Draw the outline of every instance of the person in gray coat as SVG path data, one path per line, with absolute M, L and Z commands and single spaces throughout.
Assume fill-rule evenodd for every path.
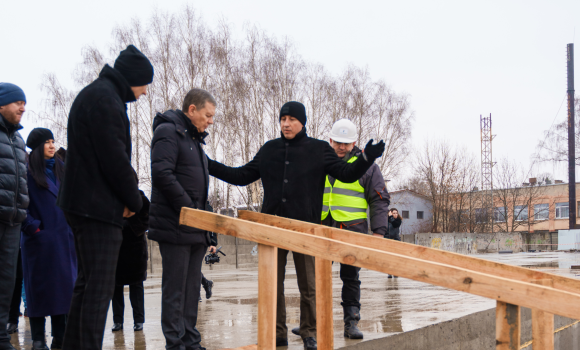
M 7 326 L 10 305 L 13 293 L 17 270 L 17 261 L 19 254 L 21 224 L 27 216 L 26 211 L 29 204 L 29 200 L 27 184 L 26 159 L 25 143 L 18 131 L 22 128 L 20 121 L 25 110 L 26 98 L 24 92 L 18 86 L 8 83 L 0 83 L 0 215 L 0 350 L 11 350 L 15 348 L 10 344 L 10 337 L 7 332 Z

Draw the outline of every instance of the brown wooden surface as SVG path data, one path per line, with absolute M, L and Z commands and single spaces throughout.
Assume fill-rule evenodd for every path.
M 532 335 L 533 345 L 532 343 L 533 350 L 554 350 L 554 314 L 544 311 L 532 308 Z M 545 279 L 543 280 L 536 280 L 532 282 L 544 286 L 552 286 L 552 280 Z
M 580 280 L 521 267 L 504 264 L 470 256 L 393 240 L 388 240 L 370 235 L 365 235 L 335 228 L 330 228 L 330 238 L 340 241 L 380 250 L 459 267 L 500 277 L 526 282 L 543 279 L 551 279 L 553 288 L 574 293 L 580 293 Z M 314 234 L 314 229 L 321 226 L 306 222 L 265 214 L 247 211 L 238 211 L 239 218 L 246 220 L 304 233 Z
M 496 312 L 496 350 L 520 350 L 520 340 L 521 320 L 520 307 L 516 305 L 505 303 L 501 301 L 497 301 Z
M 277 284 L 277 248 L 272 246 L 259 244 L 258 249 L 258 342 L 257 349 L 262 350 L 275 350 L 276 319 L 276 306 Z
M 333 320 L 332 278 L 332 261 L 327 260 L 316 256 L 315 261 L 316 297 L 316 309 L 317 341 L 319 350 L 334 350 Z M 331 234 L 326 226 L 315 230 L 315 235 L 322 237 L 327 237 Z
M 221 350 L 256 350 L 258 349 L 258 345 L 256 344 L 252 344 L 254 345 L 249 345 L 241 347 L 235 348 L 227 348 Z
M 531 308 L 535 308 L 574 319 L 580 319 L 580 295 L 534 284 L 495 276 L 458 267 L 351 244 L 331 239 L 260 224 L 196 209 L 182 208 L 180 223 L 185 225 L 228 235 L 309 255 L 390 274 L 514 304 Z

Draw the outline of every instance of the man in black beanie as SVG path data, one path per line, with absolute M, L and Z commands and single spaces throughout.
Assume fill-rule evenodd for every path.
M 367 144 L 363 155 L 352 163 L 348 163 L 339 158 L 328 142 L 308 137 L 305 126 L 307 118 L 303 103 L 292 101 L 283 105 L 280 111 L 281 137 L 267 142 L 261 148 L 251 162 L 238 168 L 231 168 L 210 159 L 208 164 L 209 174 L 229 183 L 240 186 L 251 184 L 261 178 L 264 191 L 264 196 L 262 208 L 263 213 L 319 224 L 321 223 L 323 194 L 327 174 L 345 183 L 352 183 L 364 175 L 376 158 L 380 157 L 384 151 L 384 142 L 373 145 L 371 139 Z M 306 350 L 317 349 L 316 336 L 316 319 L 314 257 L 293 252 L 298 284 L 300 292 L 300 333 Z M 284 292 L 285 269 L 288 250 L 278 249 L 277 313 L 276 336 L 276 346 L 288 346 Z
M 129 45 L 117 58 L 113 67 L 105 65 L 98 78 L 79 93 L 72 105 L 68 122 L 68 147 L 64 177 L 57 202 L 64 212 L 75 236 L 75 242 L 78 260 L 78 274 L 68 319 L 63 350 L 101 350 L 108 307 L 114 293 L 116 265 L 122 240 L 123 218 L 129 217 L 142 208 L 142 201 L 131 163 L 130 121 L 126 112 L 126 103 L 133 102 L 146 93 L 148 84 L 152 83 L 154 72 L 150 61 L 134 45 Z

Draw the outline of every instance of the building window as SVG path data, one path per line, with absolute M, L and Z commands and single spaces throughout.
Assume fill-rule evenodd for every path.
M 405 219 L 409 219 L 409 211 L 402 211 L 402 218 Z
M 556 216 L 555 214 L 556 219 L 569 218 L 569 203 L 567 202 L 564 202 L 560 203 L 556 203 Z
M 528 219 L 528 206 L 526 205 L 521 205 L 519 206 L 515 206 L 514 209 L 514 216 L 516 221 L 527 221 Z
M 505 207 L 495 207 L 493 213 L 493 218 L 494 222 L 505 222 L 506 220 L 506 212 Z
M 547 204 L 538 204 L 534 205 L 534 220 L 548 220 L 549 218 L 549 204 L 545 203 Z
M 417 219 L 423 219 L 423 214 L 425 213 L 422 211 L 417 211 Z

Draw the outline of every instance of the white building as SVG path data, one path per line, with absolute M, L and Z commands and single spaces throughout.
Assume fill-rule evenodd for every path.
M 403 222 L 400 228 L 400 234 L 412 234 L 422 232 L 430 232 L 432 225 L 432 211 L 433 207 L 430 198 L 410 190 L 400 190 L 396 191 L 390 192 L 391 201 L 390 208 L 396 208 L 403 219 Z

